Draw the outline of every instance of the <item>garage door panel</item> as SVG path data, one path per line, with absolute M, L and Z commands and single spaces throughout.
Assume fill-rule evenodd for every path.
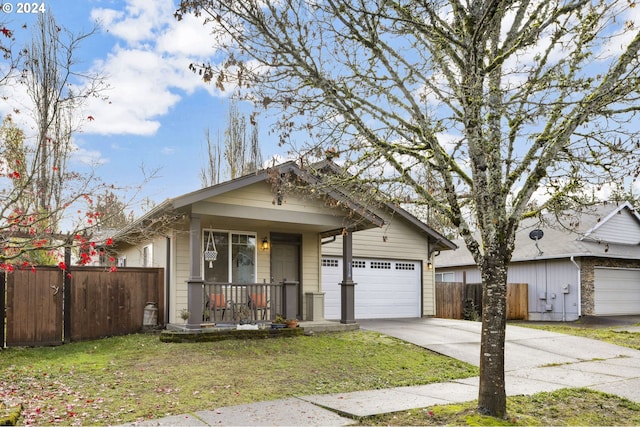
M 420 263 L 413 261 L 373 260 L 354 259 L 353 266 L 353 279 L 356 284 L 355 291 L 355 319 L 377 318 L 420 317 L 421 279 Z M 325 319 L 340 319 L 340 283 L 342 279 L 342 258 L 324 257 L 323 262 L 323 290 L 325 294 Z
M 597 315 L 619 315 L 640 314 L 640 269 L 630 269 L 600 268 L 596 267 L 594 270 L 594 313 Z

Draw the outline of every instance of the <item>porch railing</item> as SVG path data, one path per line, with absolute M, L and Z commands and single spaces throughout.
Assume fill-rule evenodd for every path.
M 205 282 L 203 288 L 203 322 L 236 324 L 241 323 L 253 323 L 270 322 L 278 315 L 286 312 L 284 305 L 284 287 L 282 283 L 249 283 Z

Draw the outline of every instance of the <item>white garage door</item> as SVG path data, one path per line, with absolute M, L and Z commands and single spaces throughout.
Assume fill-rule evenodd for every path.
M 379 259 L 353 259 L 353 279 L 356 284 L 355 289 L 355 319 L 361 319 L 421 317 L 421 275 L 420 262 Z M 325 319 L 340 319 L 341 315 L 340 294 L 340 288 L 339 284 L 342 280 L 342 259 L 338 257 L 323 257 L 322 266 L 322 283 L 325 294 Z
M 596 267 L 594 270 L 594 311 L 596 315 L 630 315 L 640 314 L 640 269 L 630 269 L 600 268 Z

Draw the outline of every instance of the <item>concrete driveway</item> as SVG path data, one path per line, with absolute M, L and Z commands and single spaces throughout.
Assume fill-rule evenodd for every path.
M 553 364 L 572 363 L 597 359 L 609 359 L 622 356 L 635 357 L 640 356 L 638 351 L 594 340 L 534 329 L 508 325 L 506 332 L 505 355 L 505 371 L 544 366 Z M 433 318 L 423 318 L 419 319 L 398 319 L 364 320 L 359 321 L 362 329 L 377 331 L 415 344 L 441 354 L 479 366 L 481 323 L 461 320 Z
M 525 382 L 544 391 L 565 387 L 587 387 L 622 396 L 640 403 L 640 351 L 595 340 L 516 326 L 508 325 L 506 331 L 505 358 L 506 385 L 508 394 L 520 394 L 515 391 Z M 481 323 L 477 322 L 434 318 L 416 319 L 359 320 L 362 329 L 375 331 L 407 341 L 436 352 L 479 366 Z

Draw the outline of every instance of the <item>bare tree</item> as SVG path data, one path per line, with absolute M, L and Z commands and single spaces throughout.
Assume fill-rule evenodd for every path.
M 233 179 L 243 175 L 244 171 L 247 144 L 246 125 L 246 119 L 244 115 L 240 114 L 236 100 L 231 102 L 229 109 L 228 123 L 225 131 L 224 156 L 227 162 L 229 168 L 230 178 Z
M 202 167 L 200 176 L 203 186 L 216 184 L 220 182 L 221 174 L 221 162 L 223 156 L 226 161 L 228 170 L 228 178 L 233 179 L 258 170 L 262 165 L 262 156 L 259 144 L 257 123 L 252 115 L 250 119 L 251 129 L 251 136 L 247 135 L 247 117 L 239 111 L 237 101 L 232 100 L 230 104 L 227 126 L 224 133 L 224 149 L 221 149 L 219 141 L 215 144 L 211 141 L 209 130 L 206 131 L 207 151 L 207 160 L 206 165 Z
M 34 106 L 33 114 L 37 129 L 35 148 L 33 157 L 36 176 L 33 182 L 34 209 L 45 212 L 60 212 L 57 208 L 62 201 L 63 187 L 69 178 L 67 171 L 67 163 L 73 149 L 71 138 L 78 126 L 77 113 L 86 99 L 92 96 L 98 96 L 105 87 L 101 76 L 97 75 L 80 74 L 77 70 L 76 52 L 80 44 L 93 34 L 95 30 L 77 35 L 59 26 L 51 13 L 47 12 L 38 16 L 31 43 L 26 50 L 24 71 L 22 80 L 26 87 Z M 51 226 L 55 228 L 60 218 L 51 214 Z
M 290 142 L 296 131 L 308 132 L 309 149 L 339 152 L 348 169 L 384 190 L 401 186 L 412 199 L 445 216 L 465 241 L 480 270 L 483 283 L 482 339 L 480 361 L 479 411 L 502 417 L 506 411 L 504 352 L 507 267 L 513 251 L 515 232 L 520 221 L 543 210 L 583 203 L 588 187 L 639 177 L 638 128 L 633 121 L 640 106 L 638 65 L 640 37 L 633 1 L 593 2 L 582 0 L 499 1 L 331 0 L 324 1 L 288 0 L 182 0 L 175 16 L 190 12 L 207 19 L 224 62 L 203 66 L 202 76 L 222 87 L 232 87 L 262 106 L 279 110 L 281 142 Z M 422 180 L 426 169 L 438 179 L 441 191 L 432 193 Z M 535 192 L 546 193 L 536 209 L 529 209 Z
M 209 129 L 207 129 L 205 133 L 206 144 L 207 144 L 205 165 L 202 166 L 200 176 L 201 183 L 203 187 L 211 186 L 219 183 L 221 174 L 221 161 L 222 155 L 219 140 L 216 144 L 212 141 Z
M 245 161 L 245 173 L 255 172 L 263 167 L 263 159 L 260 147 L 259 140 L 258 124 L 255 120 L 255 117 L 252 116 L 251 120 L 251 132 L 248 150 L 248 155 Z
M 9 84 L 24 84 L 31 99 L 31 105 L 21 105 L 22 110 L 32 110 L 35 132 L 19 127 L 10 116 L 4 117 L 0 133 L 0 268 L 10 270 L 18 265 L 24 267 L 56 259 L 60 247 L 74 245 L 86 253 L 91 253 L 91 239 L 101 219 L 107 218 L 99 212 L 93 195 L 109 192 L 115 194 L 119 189 L 100 180 L 89 167 L 86 173 L 71 169 L 68 163 L 73 150 L 72 137 L 83 121 L 78 118 L 79 108 L 87 97 L 99 95 L 103 87 L 101 77 L 78 72 L 76 54 L 79 44 L 94 32 L 75 35 L 56 25 L 53 15 L 42 14 L 32 32 L 32 41 L 20 53 L 22 71 L 18 82 L 8 78 L 0 81 L 3 86 Z M 25 113 L 14 105 L 15 116 Z M 12 97 L 3 97 L 1 102 L 12 103 Z M 5 52 L 12 58 L 11 52 Z

